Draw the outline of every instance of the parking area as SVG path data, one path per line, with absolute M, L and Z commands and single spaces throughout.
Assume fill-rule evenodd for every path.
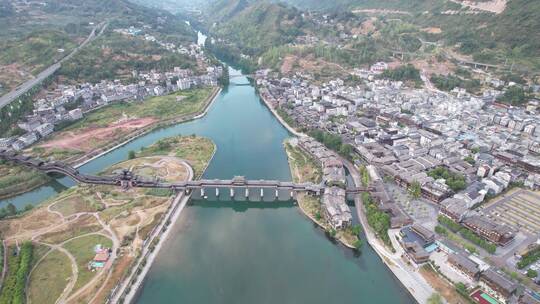
M 401 188 L 393 183 L 387 183 L 386 186 L 389 194 L 405 213 L 406 213 L 414 219 L 414 221 L 420 223 L 428 228 L 433 229 L 435 228 L 438 209 L 435 205 L 421 198 L 419 199 L 412 199 L 409 195 L 406 190 Z
M 540 193 L 528 190 L 520 190 L 503 197 L 499 200 L 491 204 L 484 209 L 484 214 L 500 223 L 513 227 L 514 229 L 522 231 L 528 234 L 537 235 L 540 233 Z

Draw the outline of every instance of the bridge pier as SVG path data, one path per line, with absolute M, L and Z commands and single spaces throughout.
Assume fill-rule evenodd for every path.
M 219 189 L 220 188 L 216 188 L 215 193 L 217 198 L 218 196 L 219 198 L 219 192 L 220 194 Z
M 279 190 L 277 187 L 275 190 L 275 199 L 278 199 L 279 197 Z
M 264 188 L 261 188 L 260 191 L 260 197 L 263 198 L 264 196 Z
M 291 190 L 290 193 L 290 197 L 291 199 L 294 198 L 294 190 Z
M 201 198 L 204 198 L 205 194 L 205 189 L 204 188 L 200 188 L 200 192 Z
M 230 188 L 230 197 L 233 198 L 234 198 L 235 192 L 234 193 L 234 188 Z
M 245 191 L 245 198 L 249 198 L 249 188 L 246 188 Z

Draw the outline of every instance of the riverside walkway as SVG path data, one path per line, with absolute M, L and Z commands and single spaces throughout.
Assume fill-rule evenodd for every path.
M 47 173 L 56 173 L 68 176 L 78 182 L 90 184 L 103 185 L 120 186 L 126 188 L 132 187 L 170 189 L 176 191 L 184 191 L 187 193 L 196 190 L 200 191 L 201 196 L 205 197 L 205 191 L 212 189 L 219 195 L 219 188 L 228 188 L 232 198 L 235 194 L 235 189 L 245 190 L 245 196 L 248 197 L 250 189 L 260 189 L 261 196 L 265 195 L 261 189 L 275 189 L 277 198 L 279 190 L 283 190 L 290 191 L 291 197 L 297 192 L 304 192 L 316 195 L 321 195 L 327 185 L 322 184 L 306 183 L 299 183 L 271 180 L 248 180 L 241 176 L 237 176 L 231 179 L 194 180 L 172 183 L 136 176 L 129 171 L 125 170 L 118 174 L 110 176 L 103 176 L 89 175 L 81 173 L 76 169 L 62 162 L 47 162 L 39 159 L 35 159 L 12 151 L 8 151 L 0 150 L 0 158 L 17 164 L 22 165 Z M 351 188 L 346 190 L 347 194 L 357 194 L 361 192 L 372 191 L 372 188 L 357 187 L 359 188 Z

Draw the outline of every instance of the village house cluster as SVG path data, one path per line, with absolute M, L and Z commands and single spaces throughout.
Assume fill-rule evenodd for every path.
M 382 79 L 377 75 L 389 67 L 384 63 L 377 63 L 368 70 L 356 70 L 352 72 L 362 80 L 347 86 L 343 80 L 337 79 L 321 84 L 314 84 L 311 77 L 297 73 L 290 77 L 281 77 L 269 70 L 260 70 L 255 75 L 260 94 L 271 106 L 279 110 L 296 129 L 307 130 L 317 129 L 341 136 L 343 142 L 352 146 L 358 164 L 367 164 L 375 191 L 374 196 L 380 209 L 390 214 L 392 228 L 402 228 L 398 237 L 406 255 L 414 265 L 429 262 L 432 251 L 453 247 L 437 241 L 433 231 L 419 224 L 396 203 L 385 187 L 390 180 L 407 191 L 415 186 L 419 187 L 421 197 L 437 207 L 440 216 L 447 217 L 487 242 L 497 245 L 503 251 L 535 240 L 540 232 L 525 233 L 527 240 L 514 241 L 516 235 L 522 233 L 519 224 L 510 225 L 478 207 L 484 202 L 517 185 L 540 190 L 540 133 L 538 115 L 539 101 L 533 99 L 524 107 L 514 107 L 499 103 L 495 100 L 504 90 L 498 81 L 488 80 L 492 87 L 479 96 L 472 95 L 458 88 L 448 94 L 433 90 L 408 88 L 401 82 Z M 487 270 L 475 272 L 472 277 L 480 288 L 504 304 L 511 299 L 517 300 L 515 283 L 494 266 Z M 456 250 L 443 262 L 465 268 L 476 268 L 463 251 Z M 529 295 L 525 293 L 520 297 L 528 299 Z
M 155 43 L 164 49 L 170 52 L 174 53 L 178 53 L 190 56 L 196 59 L 202 60 L 206 59 L 203 48 L 198 43 L 192 43 L 187 46 L 166 41 L 161 40 L 155 36 L 144 32 L 151 30 L 151 26 L 143 24 L 139 29 L 139 27 L 131 26 L 128 28 L 115 29 L 114 32 L 124 35 L 139 38 L 146 41 Z
M 320 143 L 308 137 L 299 138 L 299 147 L 314 158 L 322 166 L 323 177 L 322 177 L 324 185 L 326 186 L 322 195 L 322 203 L 324 215 L 330 224 L 334 229 L 342 229 L 351 225 L 352 221 L 351 211 L 346 202 L 346 193 L 345 189 L 346 183 L 346 179 L 345 170 L 342 162 L 334 152 L 328 149 Z
M 145 72 L 133 71 L 133 76 L 139 81 L 129 84 L 123 84 L 118 80 L 110 81 L 104 80 L 96 84 L 85 83 L 78 85 L 58 85 L 54 90 L 46 92 L 46 96 L 35 101 L 33 113 L 25 117 L 18 123 L 18 127 L 26 132 L 22 135 L 17 137 L 0 138 L 0 148 L 5 149 L 21 150 L 54 132 L 56 126 L 81 119 L 86 113 L 115 102 L 125 101 L 144 102 L 145 97 L 160 96 L 196 87 L 207 86 L 217 86 L 223 71 L 221 66 L 209 66 L 205 75 L 194 75 L 192 71 L 176 67 L 170 72 L 159 72 L 155 71 Z

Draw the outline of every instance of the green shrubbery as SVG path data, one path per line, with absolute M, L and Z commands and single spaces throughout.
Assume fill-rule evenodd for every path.
M 518 106 L 524 104 L 528 99 L 527 95 L 523 89 L 521 87 L 517 86 L 511 86 L 505 91 L 503 95 L 499 96 L 497 100 L 501 102 L 510 104 L 516 106 Z
M 537 248 L 531 251 L 522 257 L 520 261 L 517 264 L 518 269 L 522 269 L 534 263 L 538 260 L 540 259 L 540 247 Z
M 428 172 L 429 176 L 435 179 L 440 179 L 440 178 L 444 179 L 447 186 L 455 192 L 458 192 L 466 188 L 466 184 L 465 177 L 462 175 L 451 172 L 447 169 L 443 167 L 438 167 Z
M 457 87 L 463 88 L 472 93 L 476 92 L 481 86 L 480 81 L 476 79 L 469 80 L 465 80 L 453 75 L 443 76 L 445 75 L 432 75 L 430 79 L 433 84 L 440 90 L 446 91 L 450 91 Z
M 0 304 L 21 304 L 26 303 L 25 288 L 27 277 L 30 271 L 30 266 L 33 254 L 33 245 L 29 242 L 22 243 L 22 245 L 18 255 L 9 259 L 9 270 L 2 287 L 2 292 L 0 295 Z
M 388 230 L 391 224 L 390 220 L 390 216 L 386 213 L 379 210 L 375 202 L 372 198 L 369 193 L 364 192 L 362 195 L 362 200 L 365 208 L 366 214 L 370 227 L 372 227 L 378 237 L 387 245 L 392 245 L 388 234 Z
M 351 145 L 343 143 L 343 142 L 340 136 L 326 132 L 316 129 L 315 129 L 308 132 L 308 134 L 316 140 L 324 144 L 328 148 L 338 153 L 347 158 L 350 158 L 351 153 L 353 152 L 353 148 Z
M 412 64 L 407 64 L 394 69 L 390 69 L 386 70 L 381 74 L 380 78 L 387 78 L 396 81 L 409 81 L 420 82 L 421 80 L 420 74 L 419 70 L 415 68 Z

